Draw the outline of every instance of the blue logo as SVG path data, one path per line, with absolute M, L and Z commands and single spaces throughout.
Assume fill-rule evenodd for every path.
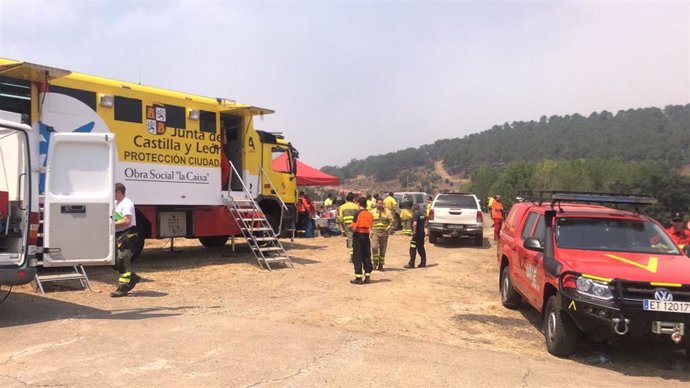
M 39 154 L 42 161 L 41 166 L 45 168 L 47 164 L 47 155 L 52 134 L 58 132 L 52 127 L 47 125 L 39 120 L 39 133 L 41 137 L 39 145 Z M 74 133 L 89 133 L 95 128 L 95 122 L 90 122 L 72 131 Z M 44 193 L 45 187 L 45 173 L 41 172 L 39 175 L 39 193 Z

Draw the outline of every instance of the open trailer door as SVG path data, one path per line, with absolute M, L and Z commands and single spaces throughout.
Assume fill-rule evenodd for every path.
M 114 154 L 114 138 L 113 134 L 95 133 L 56 133 L 52 135 L 47 156 L 46 183 L 44 204 L 44 266 L 101 265 L 113 265 L 115 257 L 115 226 L 112 218 L 114 207 L 114 184 L 113 180 Z

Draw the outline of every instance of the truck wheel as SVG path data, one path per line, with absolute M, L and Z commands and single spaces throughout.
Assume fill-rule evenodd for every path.
M 276 235 L 279 235 L 279 231 L 282 232 L 281 227 L 281 222 L 280 215 L 278 214 L 274 214 L 270 213 L 268 214 L 264 213 L 267 220 L 269 224 L 273 230 Z
M 575 352 L 577 340 L 577 329 L 574 323 L 567 314 L 561 310 L 558 295 L 552 295 L 548 300 L 546 305 L 544 317 L 544 331 L 547 349 L 552 355 L 559 357 L 566 357 L 571 356 Z
M 474 245 L 477 246 L 483 246 L 483 234 L 478 234 L 474 236 Z
M 198 238 L 200 242 L 204 247 L 211 248 L 219 247 L 224 246 L 227 241 L 229 238 L 229 236 L 208 236 L 206 237 L 200 237 Z
M 502 305 L 509 309 L 516 309 L 520 306 L 522 299 L 521 295 L 515 291 L 512 284 L 512 280 L 510 274 L 510 269 L 507 264 L 503 269 L 501 274 L 501 278 L 499 288 L 501 296 Z
M 429 235 L 429 242 L 432 244 L 436 244 L 439 237 L 438 232 L 431 232 L 430 230 Z

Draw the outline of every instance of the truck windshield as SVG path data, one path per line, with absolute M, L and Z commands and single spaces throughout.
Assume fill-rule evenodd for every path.
M 571 218 L 563 217 L 557 219 L 556 228 L 556 243 L 559 248 L 574 249 L 616 251 L 638 253 L 653 253 L 680 254 L 674 243 L 670 240 L 665 231 L 653 222 L 640 220 L 600 218 Z

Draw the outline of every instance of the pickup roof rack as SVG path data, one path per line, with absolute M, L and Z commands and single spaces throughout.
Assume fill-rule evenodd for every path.
M 656 198 L 646 195 L 635 194 L 617 193 L 582 192 L 572 191 L 525 190 L 519 190 L 518 195 L 528 201 L 533 202 L 542 203 L 546 201 L 550 202 L 552 206 L 564 202 L 573 202 L 596 203 L 614 204 L 633 205 L 637 206 L 644 205 L 652 205 L 657 203 Z

